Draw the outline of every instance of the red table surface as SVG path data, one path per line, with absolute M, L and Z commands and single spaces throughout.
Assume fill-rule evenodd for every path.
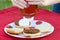
M 4 31 L 4 27 L 8 24 L 15 21 L 16 20 L 23 18 L 22 17 L 21 13 L 19 8 L 15 7 L 10 7 L 12 8 L 5 9 L 0 11 L 0 40 L 60 40 L 60 14 L 55 13 L 44 9 L 38 8 L 38 12 L 39 11 L 37 15 L 36 14 L 35 19 L 40 20 L 41 20 L 51 23 L 54 27 L 55 28 L 54 32 L 50 35 L 42 38 L 39 38 L 35 39 L 37 38 L 33 39 L 25 39 L 12 37 L 7 35 Z

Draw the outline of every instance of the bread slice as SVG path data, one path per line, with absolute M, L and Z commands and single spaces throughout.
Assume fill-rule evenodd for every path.
M 6 31 L 11 34 L 22 34 L 23 32 L 23 28 L 6 28 Z
M 51 27 L 52 26 L 48 23 L 43 23 L 45 24 L 38 25 L 37 28 L 40 29 L 41 32 L 49 32 Z

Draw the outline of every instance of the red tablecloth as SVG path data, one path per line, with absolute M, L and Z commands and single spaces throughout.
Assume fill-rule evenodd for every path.
M 46 21 L 50 23 L 54 26 L 55 30 L 54 31 L 51 35 L 41 38 L 33 39 L 25 39 L 17 38 L 9 36 L 6 34 L 5 35 L 4 28 L 6 24 L 7 26 L 7 24 L 12 22 L 18 19 L 21 19 L 22 17 L 21 13 L 20 12 L 19 8 L 15 7 L 10 7 L 12 8 L 5 9 L 1 11 L 0 12 L 0 40 L 60 40 L 60 14 L 59 14 L 52 12 L 49 11 L 44 9 L 39 8 L 38 10 L 40 11 L 38 13 L 35 17 L 35 19 Z

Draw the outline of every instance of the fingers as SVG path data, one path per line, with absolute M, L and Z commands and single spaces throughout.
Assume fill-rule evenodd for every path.
M 28 4 L 35 5 L 41 5 L 41 2 L 28 2 Z
M 54 0 L 48 0 L 50 1 L 46 0 L 25 0 L 28 1 L 29 4 L 34 5 L 40 5 L 47 6 L 53 4 Z
M 42 0 L 25 0 L 28 1 L 28 4 L 33 5 L 44 5 L 44 1 Z
M 18 7 L 22 9 L 26 8 L 27 6 L 26 5 L 27 3 L 23 0 L 12 0 L 13 5 Z
M 18 2 L 20 2 L 24 4 L 28 4 L 23 0 L 18 0 Z
M 14 3 L 13 2 L 13 6 L 16 6 L 22 9 L 23 9 L 25 8 L 21 6 Z
M 28 1 L 36 1 L 34 2 L 39 1 L 41 0 L 39 0 L 25 0 Z
M 35 5 L 41 5 L 41 1 L 40 3 L 41 0 L 25 0 L 28 1 L 28 4 Z
M 15 1 L 16 3 L 17 4 L 21 6 L 26 8 L 26 4 L 25 1 Z

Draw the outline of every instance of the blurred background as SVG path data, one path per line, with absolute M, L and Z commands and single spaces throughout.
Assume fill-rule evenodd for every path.
M 12 5 L 11 0 L 0 0 L 0 10 L 6 9 L 7 8 L 12 7 Z M 52 5 L 48 6 L 38 6 L 41 8 L 47 9 L 48 10 L 52 10 Z

